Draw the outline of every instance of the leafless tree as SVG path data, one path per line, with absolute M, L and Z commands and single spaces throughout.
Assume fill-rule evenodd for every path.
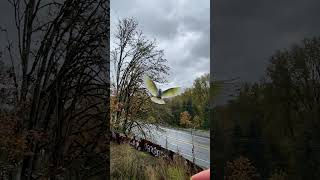
M 112 93 L 119 107 L 115 113 L 114 124 L 119 127 L 121 131 L 125 133 L 130 132 L 133 127 L 137 127 L 144 134 L 144 125 L 146 125 L 143 120 L 143 116 L 150 106 L 148 104 L 149 98 L 143 84 L 143 76 L 147 75 L 157 82 L 165 82 L 165 77 L 168 73 L 169 68 L 166 64 L 167 61 L 164 57 L 163 50 L 159 50 L 155 40 L 153 41 L 148 40 L 138 28 L 138 24 L 136 20 L 132 18 L 126 18 L 119 21 L 114 37 L 114 47 L 111 52 L 111 60 L 113 69 L 112 73 L 112 88 L 114 92 Z
M 95 176 L 100 173 L 105 175 L 107 169 L 105 161 L 108 149 L 107 145 L 109 105 L 109 87 L 109 0 L 8 0 L 14 9 L 14 20 L 17 31 L 17 43 L 9 40 L 7 48 L 10 56 L 17 95 L 15 100 L 18 126 L 17 133 L 26 134 L 28 150 L 25 154 L 21 164 L 18 176 L 22 179 L 34 179 L 42 177 L 50 177 L 51 180 L 69 176 L 87 179 L 90 176 Z M 32 136 L 32 132 L 41 132 L 46 138 L 41 142 L 37 136 Z

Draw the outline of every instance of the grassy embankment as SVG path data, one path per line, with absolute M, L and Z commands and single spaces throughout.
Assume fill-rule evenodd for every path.
M 182 161 L 178 159 L 173 162 L 168 162 L 161 158 L 154 157 L 145 152 L 139 151 L 127 144 L 123 144 L 119 145 L 115 143 L 111 143 L 111 179 L 121 179 L 152 180 L 163 180 L 161 179 L 170 180 L 179 180 L 190 179 L 187 168 Z

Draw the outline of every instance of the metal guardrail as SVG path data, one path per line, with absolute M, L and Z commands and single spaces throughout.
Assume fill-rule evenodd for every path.
M 210 161 L 208 161 L 204 159 L 199 158 L 199 155 L 204 155 L 205 153 L 198 148 L 196 147 L 191 147 L 194 148 L 193 150 L 187 149 L 177 145 L 177 144 L 168 143 L 172 145 L 172 146 L 167 148 L 173 151 L 174 151 L 178 152 L 176 153 L 183 156 L 187 159 L 188 159 L 199 166 L 203 168 L 207 168 L 210 167 Z M 176 148 L 172 148 L 173 145 L 174 146 L 178 147 Z M 187 151 L 187 152 L 189 151 L 190 153 L 183 153 Z M 199 163 L 199 161 L 201 162 L 203 163 Z
M 197 165 L 193 162 L 185 158 L 179 153 L 177 153 L 168 148 L 168 149 L 165 148 L 160 145 L 154 143 L 145 139 L 133 137 L 133 138 L 117 132 L 112 131 L 112 135 L 111 139 L 119 144 L 126 143 L 127 143 L 133 146 L 138 150 L 147 152 L 154 156 L 161 156 L 170 161 L 174 160 L 174 156 L 178 156 L 185 160 L 185 163 L 190 167 L 188 168 L 192 169 L 194 173 L 202 171 L 204 168 Z M 204 161 L 206 160 L 198 159 L 200 158 L 195 158 L 196 160 L 200 161 Z M 185 154 L 181 153 L 185 156 L 191 156 L 189 155 Z
M 181 131 L 174 129 L 166 128 L 163 130 L 171 133 L 165 133 L 163 134 L 161 130 L 158 135 L 157 131 L 152 137 L 153 137 L 151 141 L 160 145 L 165 148 L 175 152 L 176 153 L 191 161 L 195 164 L 199 166 L 204 168 L 208 168 L 210 167 L 210 163 L 208 160 L 210 156 L 211 155 L 208 155 L 210 151 L 210 143 L 208 143 L 211 137 L 207 137 L 199 136 L 193 132 L 196 132 L 193 130 L 192 132 L 188 131 Z M 183 135 L 187 135 L 190 136 L 191 134 L 192 142 L 189 138 L 191 137 L 186 137 Z M 141 136 L 139 136 L 139 133 L 135 134 L 138 136 L 144 138 Z M 180 139 L 180 134 L 184 134 L 182 135 Z M 200 143 L 203 142 L 205 143 Z
M 200 148 L 210 151 L 210 147 L 205 146 L 198 143 L 193 143 L 193 144 L 187 141 L 183 140 L 170 136 L 165 136 L 167 137 L 174 140 L 174 141 L 182 143 L 191 145 L 195 145 Z

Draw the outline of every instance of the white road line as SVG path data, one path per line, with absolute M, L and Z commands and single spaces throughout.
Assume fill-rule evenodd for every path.
M 207 156 L 208 154 L 204 152 L 198 151 L 195 150 L 195 155 L 196 157 L 201 156 Z M 172 144 L 172 147 L 171 145 L 172 148 L 167 148 L 170 149 L 172 149 L 174 145 L 175 146 L 179 147 L 178 148 L 178 151 L 181 152 L 188 152 L 188 150 L 182 147 L 180 147 L 174 144 Z M 176 147 L 174 151 L 177 151 L 177 149 Z M 192 152 L 191 152 L 187 154 L 192 154 Z
M 191 137 L 191 133 L 188 133 L 174 130 L 169 129 L 165 129 L 165 131 L 172 131 L 176 133 L 185 134 L 190 135 Z M 210 141 L 210 137 L 204 137 L 196 135 L 193 134 L 194 137 L 205 139 L 209 139 Z
M 189 141 L 187 141 L 175 138 L 171 136 L 167 136 L 168 138 L 173 139 L 177 142 L 179 142 L 187 144 L 192 145 L 192 143 Z M 198 146 L 195 147 L 198 147 L 202 149 L 204 149 L 208 151 L 210 151 L 210 147 L 206 146 L 196 143 L 193 143 Z

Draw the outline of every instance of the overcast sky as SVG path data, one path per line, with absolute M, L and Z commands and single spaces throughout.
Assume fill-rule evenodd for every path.
M 0 1 L 0 27 L 7 30 L 10 40 L 15 41 L 11 38 L 15 37 L 16 33 L 17 32 L 15 27 L 14 20 L 14 10 L 10 4 L 9 5 L 8 1 Z M 5 48 L 7 45 L 7 41 L 6 36 L 4 32 L 1 32 L 0 35 L 0 51 L 3 51 L 1 52 L 6 53 L 6 49 Z M 4 60 L 6 60 L 5 58 Z
M 320 23 L 318 22 L 320 18 L 320 0 L 265 0 L 261 1 L 253 0 L 213 0 L 213 38 L 214 58 L 212 61 L 212 70 L 217 77 L 222 79 L 236 77 L 240 77 L 241 80 L 253 82 L 258 80 L 265 74 L 265 70 L 270 57 L 276 50 L 290 47 L 292 43 L 299 43 L 303 38 L 307 38 L 315 36 L 320 36 Z
M 168 61 L 168 64 L 171 69 L 169 78 L 168 79 L 171 83 L 163 86 L 164 88 L 170 86 L 179 86 L 186 87 L 191 86 L 194 79 L 206 73 L 210 73 L 210 61 L 209 57 L 210 41 L 210 0 L 150 0 L 111 0 L 111 32 L 114 30 L 119 18 L 132 17 L 136 18 L 139 24 L 140 29 L 151 39 L 156 39 L 159 44 L 159 48 L 164 50 L 165 57 Z
M 315 36 L 320 36 L 320 23 L 317 22 L 320 18 L 320 0 L 265 0 L 261 1 L 253 0 L 213 0 L 213 8 L 211 9 L 213 16 L 212 20 L 213 24 L 213 44 L 211 51 L 214 57 L 209 63 L 209 33 L 210 28 L 209 24 L 210 20 L 209 13 L 209 0 L 111 0 L 111 30 L 112 30 L 118 18 L 129 17 L 133 16 L 139 21 L 140 27 L 151 39 L 156 38 L 160 44 L 160 48 L 165 49 L 165 54 L 171 68 L 171 79 L 174 85 L 188 86 L 192 84 L 193 79 L 209 71 L 209 64 L 214 75 L 220 79 L 224 79 L 238 77 L 245 81 L 257 81 L 260 77 L 264 75 L 266 66 L 271 55 L 278 49 L 287 48 L 293 43 L 300 42 L 303 38 Z M 0 1 L 0 25 L 7 28 L 11 33 L 15 33 L 12 18 L 12 10 L 6 1 Z M 0 37 L 0 48 L 3 50 L 5 44 L 3 32 Z

